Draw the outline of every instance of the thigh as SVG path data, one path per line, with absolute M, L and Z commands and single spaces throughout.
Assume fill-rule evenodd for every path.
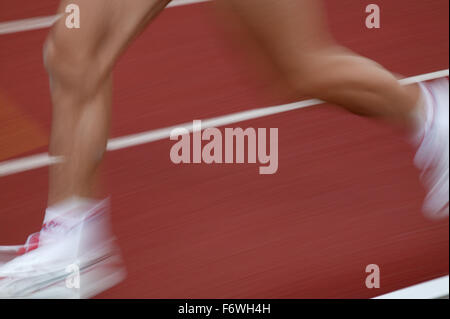
M 330 46 L 334 42 L 327 29 L 321 0 L 220 0 L 220 4 L 225 8 L 232 11 L 248 28 L 258 41 L 261 46 L 265 48 L 276 63 L 283 67 L 288 67 L 298 64 L 298 60 L 302 57 Z
M 70 59 L 85 59 L 87 55 L 90 59 L 95 59 L 106 69 L 111 68 L 117 58 L 126 47 L 147 25 L 171 0 L 62 0 L 57 12 L 63 16 L 56 22 L 51 31 L 49 37 L 51 44 L 58 53 Z M 80 28 L 67 28 L 65 24 L 66 20 L 65 8 L 70 4 L 74 4 L 79 6 L 80 12 Z

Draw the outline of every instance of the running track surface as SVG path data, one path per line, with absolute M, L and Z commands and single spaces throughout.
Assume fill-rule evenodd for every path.
M 448 274 L 449 268 L 449 221 L 429 221 L 419 212 L 424 193 L 411 160 L 414 153 L 401 137 L 390 129 L 342 111 L 330 105 L 322 105 L 240 123 L 232 127 L 279 127 L 279 169 L 276 175 L 260 176 L 257 165 L 175 165 L 168 159 L 172 141 L 164 140 L 108 153 L 103 171 L 105 191 L 112 196 L 113 224 L 128 270 L 128 277 L 124 282 L 98 297 L 108 298 L 368 298 Z M 112 138 L 125 135 L 254 108 L 292 102 L 281 90 L 271 90 L 271 78 L 253 70 L 235 43 L 225 40 L 223 27 L 219 26 L 210 2 L 167 9 L 131 47 L 121 59 L 116 69 Z M 400 75 L 411 76 L 448 68 L 448 0 L 414 1 L 377 1 L 381 8 L 382 29 L 369 31 L 364 26 L 366 0 L 327 1 L 330 27 L 339 41 L 360 53 L 374 59 Z M 0 161 L 45 152 L 50 124 L 50 104 L 47 80 L 41 61 L 41 48 L 48 29 L 0 36 Z M 23 243 L 27 235 L 39 229 L 46 203 L 47 167 L 0 178 L 0 245 Z M 34 1 L 19 0 L 0 2 L 0 22 L 54 14 L 56 0 Z M 381 270 L 381 289 L 365 289 L 365 266 L 378 263 Z

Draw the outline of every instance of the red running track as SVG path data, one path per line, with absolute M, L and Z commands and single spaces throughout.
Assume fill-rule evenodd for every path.
M 113 225 L 125 258 L 129 274 L 124 282 L 98 297 L 108 298 L 368 298 L 448 274 L 449 270 L 449 220 L 434 222 L 426 220 L 419 211 L 424 194 L 411 160 L 413 152 L 403 140 L 390 129 L 326 105 L 239 123 L 236 127 L 279 127 L 279 169 L 276 175 L 260 176 L 256 165 L 174 165 L 168 157 L 173 142 L 166 140 L 108 153 L 103 173 L 106 192 L 112 195 Z M 120 61 L 116 71 L 112 135 L 115 137 L 252 108 L 280 104 L 291 100 L 284 95 L 271 89 L 271 78 L 254 74 L 237 48 L 225 40 L 210 3 L 167 9 L 134 44 Z M 377 1 L 382 9 L 382 29 L 370 31 L 364 27 L 364 8 L 370 2 L 355 0 L 327 1 L 331 29 L 340 41 L 354 50 L 376 60 L 395 72 L 410 76 L 448 68 L 448 0 L 421 1 Z M 0 113 L 3 119 L 21 122 L 21 135 L 6 129 L 1 141 L 15 141 L 2 146 L 0 161 L 45 151 L 46 145 L 37 140 L 29 145 L 27 136 L 49 136 L 50 106 L 47 80 L 41 61 L 41 49 L 47 30 L 34 31 L 0 36 L 0 94 L 5 108 L 13 111 Z M 47 186 L 47 169 L 39 169 L 0 178 L 0 245 L 23 243 L 27 234 L 39 228 L 45 206 Z M 57 1 L 30 2 L 19 0 L 0 4 L 0 21 L 53 14 Z M 374 263 L 381 267 L 381 288 L 375 291 L 365 288 L 365 266 Z

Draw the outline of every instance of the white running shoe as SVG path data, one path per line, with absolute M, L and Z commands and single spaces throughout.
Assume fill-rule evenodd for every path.
M 109 201 L 105 200 L 85 211 L 81 218 L 77 216 L 77 223 L 65 222 L 70 219 L 58 217 L 44 224 L 41 232 L 30 235 L 26 243 L 20 250 L 21 255 L 0 266 L 0 298 L 90 298 L 117 284 L 126 277 L 119 251 L 110 230 L 109 217 Z M 80 211 L 71 211 L 70 214 L 76 214 L 80 217 Z
M 417 167 L 422 170 L 421 179 L 428 192 L 423 205 L 423 211 L 429 217 L 435 219 L 449 217 L 449 83 L 447 79 L 442 79 L 431 82 L 420 84 L 427 104 L 430 108 L 432 114 L 429 123 L 425 129 L 425 133 L 417 151 L 414 161 Z

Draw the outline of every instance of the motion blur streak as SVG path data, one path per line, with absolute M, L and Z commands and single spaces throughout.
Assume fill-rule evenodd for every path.
M 364 298 L 373 297 L 448 274 L 449 228 L 448 219 L 436 222 L 426 220 L 420 212 L 424 193 L 411 159 L 414 153 L 399 135 L 366 119 L 342 112 L 328 104 L 239 123 L 241 127 L 279 127 L 279 168 L 277 174 L 261 177 L 251 165 L 214 166 L 204 165 L 176 166 L 169 159 L 170 141 L 163 140 L 142 146 L 108 153 L 103 173 L 106 193 L 111 194 L 113 227 L 123 253 L 129 275 L 124 282 L 99 296 L 103 298 L 123 297 L 128 298 Z M 172 8 L 163 13 L 122 58 L 116 70 L 112 138 L 255 108 L 292 102 L 292 97 L 272 76 L 272 70 L 248 64 L 237 45 L 224 40 L 225 27 L 215 24 L 216 17 L 209 2 Z M 410 76 L 448 68 L 448 1 L 377 0 L 382 10 L 382 29 L 370 30 L 364 27 L 366 1 L 355 0 L 330 1 L 326 2 L 331 29 L 338 40 L 355 51 L 374 59 L 397 73 Z M 33 134 L 36 127 L 48 134 L 50 126 L 50 104 L 46 74 L 42 65 L 42 46 L 47 29 L 0 36 L 0 95 L 34 122 L 33 127 L 23 128 L 25 134 Z M 26 235 L 39 228 L 46 203 L 47 168 L 0 177 L 0 245 L 23 243 Z M 25 0 L 17 0 L 1 8 L 0 22 L 54 14 L 58 0 L 45 0 L 25 5 Z M 381 285 L 380 289 L 366 289 L 364 268 L 369 264 L 380 265 Z M 27 149 L 0 161 L 46 152 L 46 146 L 28 143 Z M 14 141 L 18 138 L 14 133 L 0 131 Z M 1 123 L 12 119 L 0 118 Z

